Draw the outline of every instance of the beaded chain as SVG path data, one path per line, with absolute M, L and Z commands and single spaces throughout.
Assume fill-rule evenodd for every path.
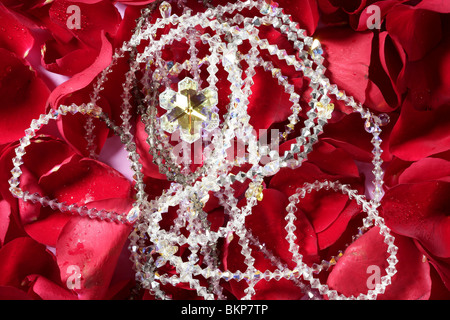
M 187 284 L 203 299 L 225 299 L 222 286 L 224 281 L 246 281 L 243 299 L 250 299 L 255 295 L 258 282 L 285 279 L 290 280 L 311 299 L 375 299 L 384 292 L 396 272 L 397 252 L 393 237 L 377 211 L 383 194 L 383 174 L 381 154 L 381 127 L 390 120 L 386 114 L 375 115 L 329 81 L 325 74 L 323 50 L 318 40 L 314 40 L 275 3 L 258 0 L 246 0 L 215 7 L 208 4 L 206 11 L 195 14 L 187 7 L 180 16 L 171 13 L 171 5 L 165 1 L 159 4 L 161 18 L 150 24 L 149 17 L 156 3 L 143 10 L 131 39 L 113 53 L 111 64 L 99 74 L 88 103 L 60 106 L 34 120 L 15 150 L 10 190 L 15 197 L 61 211 L 113 222 L 132 225 L 129 248 L 138 284 L 159 299 L 171 299 L 162 287 L 169 285 Z M 41 127 L 62 116 L 78 113 L 87 116 L 85 127 L 87 144 L 90 156 L 96 159 L 94 139 L 95 118 L 104 122 L 121 140 L 127 152 L 133 175 L 136 200 L 127 214 L 69 204 L 20 189 L 24 151 Z M 308 157 L 334 110 L 332 96 L 360 114 L 366 131 L 372 135 L 374 176 L 371 200 L 338 181 L 319 181 L 305 184 L 290 196 L 285 216 L 286 239 L 295 267 L 289 268 L 245 226 L 245 220 L 263 197 L 264 178 L 272 176 L 283 168 L 297 169 Z M 339 192 L 356 201 L 366 215 L 354 241 L 371 227 L 376 226 L 388 247 L 386 274 L 372 291 L 348 297 L 321 283 L 316 275 L 337 263 L 344 251 L 319 264 L 307 265 L 296 242 L 296 207 L 306 194 L 322 189 Z M 293 136 L 293 142 L 283 156 L 259 142 L 250 123 L 248 107 L 257 68 L 261 68 L 275 79 L 289 97 L 292 112 L 284 131 L 277 138 L 282 142 Z M 136 115 L 144 126 L 152 160 L 172 184 L 161 195 L 149 201 L 131 120 Z M 117 61 L 131 57 L 123 85 L 121 125 L 117 125 L 97 104 L 104 84 Z M 218 248 L 219 240 L 233 241 L 235 235 L 247 270 L 221 270 Z M 310 92 L 307 106 L 301 106 L 301 94 L 277 66 L 266 57 L 280 61 L 309 79 Z M 217 197 L 227 217 L 225 224 L 214 231 L 203 209 L 211 194 Z M 270 27 L 280 32 L 291 43 L 295 53 L 290 54 L 268 40 L 260 38 L 260 29 Z M 219 70 L 226 72 L 231 91 L 225 114 L 220 118 L 218 104 L 218 82 L 226 80 L 217 78 Z M 165 61 L 161 51 L 183 41 L 189 47 L 186 61 Z M 190 145 L 207 136 L 211 138 L 202 144 L 202 163 L 195 170 L 191 170 Z M 256 247 L 273 266 L 275 271 L 256 269 L 253 253 Z M 239 207 L 232 185 L 237 182 L 243 184 L 249 180 L 244 205 Z M 239 141 L 246 146 L 247 153 L 228 160 L 227 150 L 233 147 L 233 141 Z M 159 226 L 171 207 L 178 213 L 167 231 Z M 295 136 L 303 107 L 307 116 L 299 135 Z M 181 148 L 177 149 L 170 139 L 174 132 L 180 132 Z M 209 54 L 199 57 L 200 45 L 208 46 Z M 248 163 L 251 168 L 232 173 L 232 169 Z M 174 267 L 175 273 L 164 272 L 167 265 Z M 189 252 L 188 257 L 182 256 L 180 252 Z M 138 105 L 133 115 L 133 103 Z M 145 49 L 137 48 L 146 43 Z

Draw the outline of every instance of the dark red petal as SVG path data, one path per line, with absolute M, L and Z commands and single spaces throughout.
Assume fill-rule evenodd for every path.
M 402 160 L 396 157 L 394 157 L 389 163 L 386 168 L 384 178 L 385 186 L 389 187 L 389 188 L 394 186 L 398 184 L 398 180 L 403 171 L 411 165 L 411 162 L 405 161 Z
M 67 144 L 58 139 L 47 136 L 40 135 L 32 139 L 30 144 L 26 149 L 26 153 L 23 158 L 24 164 L 23 166 L 35 177 L 40 177 L 52 170 L 56 170 L 60 164 L 69 158 L 74 155 L 73 151 L 69 148 Z M 6 148 L 1 156 L 0 161 L 2 170 L 0 170 L 0 180 L 5 181 L 11 178 L 12 174 L 9 172 L 13 167 L 12 159 L 15 155 L 15 148 L 19 145 L 15 142 Z M 7 185 L 0 185 L 2 189 L 2 194 L 12 198 L 11 194 L 8 189 L 10 185 L 6 184 Z
M 254 84 L 251 88 L 252 93 L 249 99 L 248 113 L 250 117 L 250 123 L 257 132 L 260 129 L 267 129 L 274 123 L 284 121 L 292 112 L 289 108 L 293 105 L 289 100 L 289 95 L 284 92 L 284 87 L 280 86 L 276 80 L 267 72 L 265 72 L 260 69 L 253 78 Z
M 41 177 L 39 182 L 41 186 L 47 194 L 52 195 L 60 201 L 65 201 L 69 204 L 77 203 L 84 204 L 95 201 L 112 198 L 127 198 L 130 196 L 131 188 L 129 181 L 125 178 L 116 170 L 100 162 L 90 159 L 80 159 L 74 156 L 70 162 L 65 163 L 56 170 L 47 175 Z
M 10 218 L 11 210 L 9 203 L 5 200 L 0 200 L 0 245 L 3 246 L 10 222 Z
M 430 253 L 440 257 L 450 257 L 450 224 L 448 195 L 450 191 L 450 183 L 439 181 L 429 181 L 420 183 L 399 185 L 387 191 L 382 201 L 382 208 L 385 219 L 388 226 L 397 233 L 417 239 Z
M 432 267 L 430 271 L 431 275 L 432 283 L 432 291 L 429 300 L 450 300 L 450 291 L 445 285 L 443 281 L 438 273 L 434 267 L 433 263 L 431 261 L 430 263 Z
M 360 12 L 359 19 L 352 20 L 352 27 L 357 31 L 362 31 L 368 29 L 368 24 L 371 28 L 374 22 L 375 14 L 373 10 L 368 5 L 365 9 Z M 376 5 L 380 10 L 380 26 L 384 20 L 386 15 L 393 6 L 399 4 L 399 0 L 387 0 L 383 1 L 377 1 L 372 5 Z
M 390 107 L 386 101 L 384 96 L 382 92 L 378 86 L 371 80 L 369 80 L 368 85 L 366 91 L 366 98 L 365 103 L 368 107 L 369 108 L 373 110 L 386 111 L 390 111 Z
M 81 278 L 80 289 L 74 289 L 80 299 L 101 299 L 105 297 L 119 257 L 131 228 L 125 225 L 78 217 L 73 217 L 65 226 L 57 242 L 56 249 L 57 262 L 61 270 L 61 277 L 63 282 L 67 281 L 68 277 L 73 273 L 66 272 L 70 266 L 78 266 L 80 271 Z M 113 199 L 99 203 L 92 203 L 97 209 L 101 209 L 119 211 L 131 208 L 131 202 L 125 199 Z
M 448 129 L 450 125 L 450 107 L 443 105 L 434 110 L 425 110 L 427 111 L 416 110 L 410 102 L 406 100 L 402 107 L 401 114 L 392 131 L 390 142 L 390 150 L 392 154 L 404 160 L 411 161 L 416 161 L 425 157 L 450 149 L 450 137 L 448 133 Z
M 326 173 L 334 175 L 338 175 L 358 178 L 359 176 L 358 168 L 352 158 L 351 155 L 344 150 L 336 147 L 328 143 L 323 141 L 319 141 L 314 147 L 313 152 L 310 153 L 308 157 L 308 161 L 315 164 L 320 168 Z
M 415 183 L 419 183 L 424 181 L 437 180 L 445 181 L 450 182 L 450 161 L 438 158 L 425 158 L 413 163 L 407 168 L 403 172 L 400 176 L 398 180 L 399 184 Z
M 315 31 L 318 24 L 319 18 L 319 14 L 318 7 L 316 1 L 310 0 L 303 1 L 289 0 L 281 0 L 277 1 L 284 10 L 286 14 L 292 15 L 292 19 L 300 24 L 300 28 L 307 29 L 308 35 L 312 35 Z
M 422 59 L 417 61 L 409 62 L 405 70 L 404 76 L 400 79 L 401 85 L 409 89 L 407 98 L 416 110 L 423 110 L 436 109 L 441 106 L 450 103 L 450 94 L 448 89 L 450 85 L 450 74 L 448 71 L 450 68 L 450 33 L 443 33 L 441 42 Z
M 41 204 L 34 204 L 28 201 L 24 201 L 23 199 L 18 199 L 19 208 L 19 212 L 22 224 L 25 225 L 34 221 L 38 219 L 40 212 Z M 38 180 L 24 165 L 22 168 L 22 174 L 20 178 L 20 186 L 22 189 L 27 191 L 31 194 L 37 193 L 43 197 L 42 189 L 38 186 Z
M 450 13 L 450 4 L 448 1 L 438 0 L 422 0 L 417 6 L 416 4 L 416 8 L 424 9 L 436 12 L 443 13 Z
M 152 162 L 153 158 L 150 153 L 150 147 L 146 141 L 148 135 L 145 130 L 145 126 L 139 118 L 136 124 L 136 144 L 138 152 L 140 156 L 140 161 L 143 166 L 142 171 L 146 176 L 162 180 L 166 180 L 166 176 L 160 173 L 157 165 Z
M 347 24 L 349 19 L 348 15 L 343 9 L 339 8 L 339 4 L 335 4 L 328 0 L 317 0 L 321 15 L 320 19 L 325 25 L 330 26 L 341 26 Z
M 407 54 L 409 61 L 415 61 L 424 57 L 428 51 L 438 44 L 441 38 L 442 31 L 440 14 L 426 10 L 415 9 L 409 6 L 399 5 L 390 9 L 390 10 L 386 18 L 386 28 L 392 38 L 396 39 L 403 47 Z
M 114 36 L 118 29 L 121 18 L 119 12 L 111 2 L 107 1 L 98 1 L 95 3 L 82 3 L 79 1 L 71 1 L 61 0 L 52 3 L 49 12 L 50 19 L 57 25 L 63 28 L 67 28 L 77 38 L 93 48 L 99 48 L 99 41 L 102 33 L 107 33 Z M 68 28 L 67 24 L 74 13 L 69 11 L 68 14 L 67 9 L 70 5 L 75 5 L 79 7 L 80 17 L 80 28 Z
M 252 298 L 252 300 L 300 300 L 304 295 L 301 289 L 297 286 L 291 281 L 284 279 L 278 281 L 274 280 L 268 281 L 262 280 L 255 286 L 256 294 Z
M 4 49 L 0 48 L 0 126 L 3 130 L 0 139 L 0 144 L 11 142 L 24 136 L 24 130 L 29 127 L 32 119 L 37 118 L 45 111 L 45 103 L 49 94 L 49 90 L 43 81 L 38 77 L 34 71 L 13 53 Z
M 330 81 L 346 91 L 347 95 L 352 95 L 356 101 L 365 101 L 365 93 L 369 77 L 369 67 L 370 63 L 373 33 L 369 32 L 357 33 L 348 28 L 326 28 L 317 32 L 316 36 L 321 42 L 324 52 L 324 56 L 326 60 L 325 67 L 327 67 Z
M 330 246 L 336 242 L 344 232 L 347 228 L 349 221 L 358 214 L 361 210 L 359 206 L 353 200 L 347 203 L 345 208 L 340 212 L 338 217 L 333 222 L 331 225 L 317 234 L 319 249 L 321 250 L 326 248 Z
M 153 2 L 156 0 L 118 0 L 118 2 L 125 4 L 129 6 L 136 6 L 148 4 Z
M 297 188 L 302 186 L 306 182 L 312 182 L 316 180 L 320 180 L 324 179 L 329 178 L 329 175 L 324 174 L 316 165 L 306 162 L 301 165 L 302 170 L 295 170 L 282 168 L 276 175 L 274 175 L 270 182 L 269 187 L 283 192 L 284 193 L 289 196 L 293 194 Z
M 330 123 L 324 128 L 324 132 L 321 137 L 323 142 L 324 141 L 331 144 L 337 148 L 344 150 L 353 157 L 352 158 L 358 161 L 368 162 L 372 160 L 373 156 L 372 151 L 374 147 L 370 140 L 374 137 L 364 130 L 364 123 L 359 114 L 355 113 L 344 116 L 340 121 L 334 123 Z M 382 139 L 381 148 L 386 151 L 382 153 L 382 159 L 387 162 L 392 156 L 386 148 L 389 146 L 389 134 L 392 128 L 395 123 L 396 115 L 392 113 L 388 115 L 392 118 L 390 122 L 386 127 L 382 127 L 382 132 L 380 138 Z
M 329 287 L 348 296 L 352 295 L 356 296 L 362 293 L 367 293 L 371 285 L 376 283 L 376 278 L 372 278 L 376 274 L 370 267 L 379 268 L 380 276 L 386 275 L 385 269 L 388 265 L 386 259 L 388 256 L 387 249 L 387 245 L 383 242 L 384 238 L 379 234 L 379 228 L 375 227 L 366 233 L 348 247 L 330 274 L 327 281 Z M 429 264 L 422 261 L 422 254 L 415 246 L 412 240 L 398 235 L 395 238 L 395 244 L 399 247 L 397 257 L 399 261 L 396 267 L 399 271 L 392 277 L 392 284 L 386 288 L 385 294 L 378 296 L 378 299 L 392 299 L 405 300 L 426 299 L 430 296 L 431 284 Z
M 44 45 L 41 50 L 42 54 L 42 64 L 47 70 L 51 72 L 68 76 L 72 76 L 82 71 L 91 65 L 95 60 L 98 54 L 98 50 L 83 46 L 77 45 L 70 46 L 69 44 L 62 44 L 53 39 L 49 39 Z
M 68 115 L 61 117 L 57 120 L 57 124 L 59 131 L 67 143 L 80 154 L 86 156 L 90 155 L 90 148 L 94 148 L 95 154 L 99 154 L 102 148 L 105 143 L 109 133 L 109 129 L 104 122 L 98 119 L 93 119 L 93 124 L 94 128 L 92 132 L 93 136 L 93 142 L 92 146 L 88 148 L 88 142 L 86 138 L 87 133 L 86 126 L 87 118 L 90 116 L 79 114 L 74 115 L 68 114 Z M 84 89 L 73 94 L 66 98 L 61 99 L 60 104 L 69 105 L 73 103 L 80 105 L 89 101 L 90 101 L 88 91 Z M 105 100 L 101 100 L 97 105 L 102 108 L 103 112 L 109 114 L 110 110 L 109 106 Z
M 313 150 L 309 155 L 309 160 L 303 163 L 302 166 L 294 170 L 290 169 L 281 169 L 271 180 L 269 186 L 283 192 L 288 195 L 293 194 L 297 188 L 302 186 L 306 182 L 313 182 L 317 180 L 323 180 L 327 179 L 332 180 L 339 180 L 346 183 L 359 181 L 360 177 L 356 164 L 347 152 L 342 149 L 337 148 L 326 142 L 321 141 L 315 145 Z M 289 149 L 290 141 L 280 146 L 281 155 L 285 149 Z
M 319 191 L 306 195 L 304 199 L 300 202 L 299 206 L 311 221 L 317 234 L 329 227 L 338 217 L 347 204 L 348 197 L 342 194 L 334 192 Z
M 44 300 L 73 300 L 78 298 L 70 291 L 65 288 L 42 276 L 38 275 L 34 275 L 28 277 L 32 284 L 30 290 Z
M 24 228 L 27 234 L 32 238 L 38 242 L 46 245 L 51 247 L 55 247 L 59 236 L 65 224 L 69 221 L 72 216 L 71 214 L 64 214 L 59 212 L 55 212 L 50 214 L 46 217 L 40 219 L 32 223 L 27 224 Z
M 287 215 L 286 208 L 288 202 L 285 194 L 273 189 L 266 189 L 263 193 L 263 199 L 253 210 L 251 215 L 246 218 L 246 227 L 252 230 L 252 233 L 270 250 L 285 263 L 289 265 L 293 265 L 291 261 L 292 255 L 289 251 L 289 245 L 285 237 L 287 236 L 285 216 Z M 300 247 L 300 254 L 307 256 L 312 256 L 317 254 L 317 242 L 314 230 L 306 217 L 302 212 L 298 212 L 298 218 L 296 222 L 296 227 L 297 243 Z
M 400 45 L 393 39 L 389 37 L 387 32 L 380 32 L 378 39 L 378 45 L 374 44 L 374 48 L 371 60 L 371 64 L 369 70 L 369 81 L 366 93 L 367 95 L 365 103 L 369 108 L 379 112 L 389 112 L 401 105 L 401 95 L 405 89 L 397 85 L 399 77 L 403 76 L 406 61 L 406 57 L 404 52 Z
M 46 251 L 46 247 L 29 238 L 21 237 L 13 240 L 4 245 L 0 250 L 0 285 L 11 285 L 19 288 L 25 277 L 31 274 L 40 274 L 54 281 L 58 281 L 59 277 L 59 271 L 54 260 L 52 255 Z
M 450 293 L 450 258 L 440 258 L 435 256 L 428 251 L 422 246 L 420 242 L 414 239 L 414 241 L 417 247 L 423 254 L 423 261 L 428 261 L 434 268 L 440 278 L 441 284 L 440 282 L 439 286 L 446 286 L 447 294 Z M 433 278 L 433 271 L 431 274 Z
M 287 199 L 285 195 L 277 190 L 269 189 L 263 190 L 263 198 L 252 211 L 252 214 L 246 218 L 245 225 L 264 247 L 282 262 L 292 267 L 296 265 L 292 260 L 292 255 L 289 251 L 289 244 L 285 238 L 287 235 L 285 217 L 287 213 L 286 211 Z M 299 246 L 299 251 L 304 257 L 304 261 L 312 261 L 317 255 L 317 239 L 313 227 L 304 214 L 300 210 L 296 212 L 297 219 L 294 223 L 296 227 L 295 235 L 297 236 L 296 242 Z M 291 282 L 281 280 L 278 282 L 272 282 L 260 281 L 255 288 L 257 293 L 252 299 L 268 299 L 269 297 L 275 299 L 295 299 L 303 296 L 303 294 L 297 286 Z M 244 259 L 241 251 L 242 247 L 238 244 L 240 239 L 235 235 L 227 237 L 224 247 L 223 257 L 224 259 L 224 268 L 233 271 L 245 271 L 247 267 L 244 263 Z M 273 271 L 275 267 L 271 263 L 256 246 L 251 243 L 252 255 L 255 259 L 255 267 L 262 272 L 269 269 Z M 230 287 L 232 292 L 238 299 L 244 295 L 243 291 L 247 286 L 244 281 L 237 282 L 231 280 Z
M 26 27 L 16 18 L 14 14 L 7 9 L 1 2 L 0 4 L 0 48 L 3 48 L 13 52 L 21 58 L 25 58 L 33 46 L 34 42 L 34 37 Z
M 23 291 L 15 287 L 9 286 L 0 286 L 0 300 L 31 300 L 33 299 L 29 296 Z
M 100 37 L 101 47 L 99 54 L 96 59 L 92 65 L 63 83 L 53 90 L 49 97 L 48 102 L 53 108 L 59 107 L 60 101 L 62 98 L 88 86 L 102 70 L 103 70 L 110 64 L 112 55 L 112 46 L 106 37 L 104 32 L 102 32 Z M 88 101 L 84 101 L 87 103 Z

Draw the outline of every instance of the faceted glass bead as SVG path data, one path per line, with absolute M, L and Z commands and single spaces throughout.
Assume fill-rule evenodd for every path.
M 165 1 L 161 3 L 159 7 L 160 13 L 163 18 L 168 18 L 171 14 L 172 7 L 171 6 L 167 1 Z
M 316 104 L 317 112 L 318 116 L 322 118 L 331 119 L 332 115 L 332 113 L 334 110 L 334 105 L 333 103 L 329 103 L 325 105 L 321 102 L 319 102 Z
M 138 219 L 139 215 L 139 208 L 137 207 L 133 207 L 129 212 L 127 215 L 127 221 L 131 223 L 135 222 Z

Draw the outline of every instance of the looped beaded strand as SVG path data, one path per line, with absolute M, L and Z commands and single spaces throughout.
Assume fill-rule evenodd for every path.
M 290 280 L 312 299 L 326 294 L 330 299 L 375 299 L 390 283 L 395 270 L 397 247 L 393 244 L 394 238 L 377 212 L 383 193 L 383 175 L 381 153 L 380 127 L 388 121 L 387 115 L 375 115 L 329 81 L 325 75 L 323 51 L 318 40 L 313 39 L 273 2 L 247 0 L 209 8 L 195 15 L 188 9 L 181 16 L 171 15 L 170 4 L 164 2 L 159 6 L 162 17 L 153 24 L 148 24 L 148 17 L 155 6 L 145 9 L 130 40 L 114 53 L 111 65 L 100 74 L 88 104 L 63 106 L 33 121 L 17 149 L 9 187 L 13 195 L 26 201 L 37 201 L 54 209 L 121 223 L 131 224 L 135 227 L 129 236 L 131 257 L 139 284 L 160 299 L 170 299 L 160 285 L 186 283 L 205 299 L 224 298 L 220 281 L 247 281 L 244 299 L 250 299 L 256 292 L 255 287 L 258 282 L 285 279 Z M 23 191 L 19 184 L 25 149 L 41 126 L 69 112 L 88 115 L 86 124 L 88 147 L 94 158 L 92 117 L 101 119 L 121 140 L 127 150 L 136 190 L 136 200 L 128 214 L 116 213 L 70 205 Z M 346 185 L 328 181 L 306 184 L 290 197 L 286 218 L 286 238 L 296 266 L 292 271 L 267 249 L 245 225 L 245 219 L 262 198 L 264 178 L 275 174 L 282 168 L 298 168 L 307 158 L 333 111 L 330 95 L 343 102 L 364 118 L 366 131 L 372 134 L 374 175 L 374 188 L 370 202 Z M 361 294 L 357 297 L 346 297 L 322 284 L 312 276 L 328 268 L 330 263 L 306 265 L 295 241 L 295 206 L 306 193 L 323 188 L 341 192 L 356 200 L 366 214 L 360 234 L 373 225 L 378 226 L 388 245 L 388 267 L 380 285 L 366 294 Z M 184 159 L 184 169 L 178 163 L 158 112 L 161 100 L 161 89 L 170 87 L 172 79 L 177 79 L 183 70 L 191 75 L 198 88 L 202 86 L 201 67 L 205 62 L 208 66 L 206 80 L 212 93 L 217 92 L 217 72 L 221 66 L 227 74 L 231 92 L 227 111 L 222 121 L 212 132 L 213 139 L 204 151 L 207 156 L 200 169 L 194 172 L 188 170 L 189 158 Z M 272 76 L 290 97 L 292 113 L 280 139 L 285 141 L 299 123 L 300 95 L 282 72 L 270 61 L 265 61 L 260 52 L 268 52 L 270 56 L 303 73 L 312 89 L 303 129 L 282 157 L 275 151 L 270 153 L 271 162 L 265 164 L 260 160 L 268 154 L 253 134 L 247 110 L 255 68 L 261 67 Z M 142 171 L 131 128 L 131 97 L 141 96 L 137 110 L 148 135 L 149 151 L 161 172 L 174 182 L 156 200 L 148 201 Z M 122 126 L 118 127 L 96 104 L 108 74 L 119 59 L 123 59 L 128 52 L 133 56 L 123 85 Z M 221 238 L 230 239 L 231 234 L 236 234 L 247 269 L 240 271 L 220 270 L 216 243 Z M 228 216 L 227 223 L 216 231 L 212 231 L 203 207 L 208 200 L 210 191 L 218 198 Z M 296 54 L 291 55 L 266 39 L 260 39 L 258 29 L 262 25 L 269 25 L 278 30 L 293 44 Z M 190 57 L 183 63 L 163 61 L 160 50 L 184 39 L 188 44 Z M 249 157 L 239 156 L 228 162 L 226 150 L 234 139 L 239 139 L 248 145 Z M 257 270 L 252 252 L 254 246 L 258 248 L 275 267 L 275 271 Z M 232 183 L 244 183 L 248 178 L 251 182 L 245 195 L 246 204 L 238 209 Z M 162 229 L 159 224 L 170 207 L 177 207 L 177 216 L 169 230 Z M 196 45 L 200 42 L 208 45 L 210 54 L 201 59 L 197 57 L 199 51 Z M 230 173 L 235 163 L 252 165 L 250 170 Z M 181 246 L 187 246 L 191 254 L 186 261 L 177 255 Z M 176 274 L 171 275 L 161 272 L 161 268 L 168 263 L 175 268 Z M 137 89 L 136 73 L 141 69 L 141 64 L 146 66 L 140 81 L 142 90 Z M 245 17 L 238 12 L 257 9 L 262 14 Z M 247 54 L 239 53 L 239 47 L 245 41 L 251 46 Z M 136 48 L 144 41 L 149 41 L 148 46 L 141 52 Z M 214 34 L 196 32 L 195 27 L 211 30 Z M 188 103 L 183 112 L 189 115 L 190 126 L 191 107 Z M 159 34 L 168 25 L 173 26 L 167 34 Z M 198 280 L 198 275 L 207 280 L 207 287 Z M 205 127 L 211 121 L 202 116 Z M 335 264 L 342 252 L 331 260 Z M 204 263 L 198 264 L 202 255 Z M 242 70 L 241 63 L 248 66 Z

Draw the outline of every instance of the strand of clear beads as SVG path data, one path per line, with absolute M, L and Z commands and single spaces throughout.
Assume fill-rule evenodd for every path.
M 94 131 L 95 127 L 93 120 L 95 119 L 91 117 L 87 117 L 85 125 L 84 128 L 86 132 L 85 138 L 87 142 L 87 144 L 86 148 L 89 152 L 89 157 L 95 160 L 98 156 L 95 151 L 95 145 L 94 141 L 95 137 Z
M 8 181 L 10 185 L 10 191 L 15 197 L 24 199 L 26 201 L 30 201 L 34 203 L 38 202 L 43 206 L 48 206 L 55 210 L 63 212 L 69 212 L 95 219 L 105 220 L 120 223 L 125 223 L 126 221 L 124 216 L 115 212 L 90 208 L 73 204 L 68 205 L 64 202 L 60 202 L 54 199 L 50 199 L 42 196 L 37 193 L 31 194 L 27 191 L 23 191 L 19 186 L 22 173 L 20 166 L 23 165 L 23 157 L 25 154 L 25 148 L 31 143 L 31 139 L 35 137 L 36 133 L 42 126 L 47 125 L 50 120 L 55 120 L 60 116 L 68 113 L 73 114 L 79 113 L 84 115 L 88 115 L 96 118 L 100 117 L 101 109 L 91 104 L 83 104 L 80 106 L 73 104 L 69 106 L 62 105 L 56 110 L 52 110 L 47 114 L 43 114 L 37 119 L 32 120 L 31 124 L 29 129 L 25 130 L 25 136 L 19 140 L 20 144 L 16 149 L 16 155 L 12 160 L 14 167 L 11 171 L 13 177 Z
M 310 272 L 306 277 L 303 274 L 304 279 L 310 282 L 312 288 L 318 289 L 321 294 L 325 294 L 331 299 L 376 299 L 377 295 L 384 293 L 386 286 L 390 284 L 392 276 L 397 272 L 395 265 L 399 260 L 396 258 L 397 248 L 394 244 L 394 237 L 390 234 L 390 230 L 385 224 L 383 218 L 379 217 L 376 210 L 362 195 L 358 195 L 356 190 L 350 189 L 348 185 L 343 185 L 338 182 L 322 181 L 324 182 L 317 181 L 313 183 L 305 183 L 303 187 L 297 189 L 296 193 L 289 198 L 290 202 L 286 209 L 287 211 L 286 219 L 287 223 L 286 228 L 288 234 L 286 238 L 290 245 L 289 249 L 297 263 L 299 269 L 307 267 L 302 261 L 302 256 L 298 253 L 299 248 L 295 243 L 295 237 L 294 233 L 295 229 L 294 222 L 295 219 L 296 205 L 299 201 L 299 198 L 304 198 L 305 194 L 314 190 L 318 191 L 324 188 L 339 191 L 349 196 L 349 199 L 355 199 L 359 205 L 361 205 L 363 210 L 368 215 L 367 219 L 374 220 L 376 225 L 380 228 L 380 234 L 384 237 L 384 241 L 388 246 L 388 251 L 390 255 L 387 259 L 389 265 L 386 269 L 387 275 L 382 277 L 381 283 L 373 290 L 369 290 L 367 294 L 361 294 L 357 297 L 347 297 L 343 295 L 339 295 L 335 290 L 330 290 L 327 285 L 322 285 L 318 279 L 314 278 Z M 322 265 L 315 264 L 312 271 L 317 274 L 323 269 Z

